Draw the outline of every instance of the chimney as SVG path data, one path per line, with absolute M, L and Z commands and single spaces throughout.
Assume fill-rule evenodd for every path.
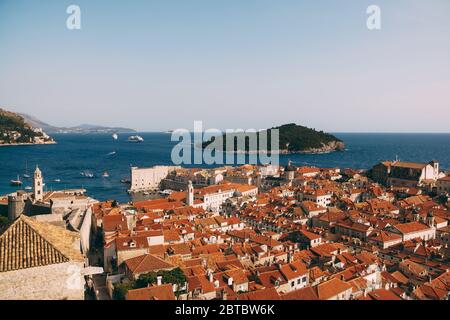
M 157 276 L 157 286 L 161 286 L 162 284 L 162 276 Z
M 223 289 L 222 292 L 222 300 L 227 300 L 227 294 L 225 289 Z
M 290 263 L 292 262 L 292 253 L 290 252 L 288 252 L 287 258 L 287 262 Z
M 211 281 L 211 284 L 214 280 L 213 274 L 209 269 L 208 271 L 208 277 L 210 283 Z

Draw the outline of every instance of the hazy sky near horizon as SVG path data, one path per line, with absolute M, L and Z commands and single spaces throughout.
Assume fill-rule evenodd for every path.
M 142 1 L 58 0 L 50 1 L 0 0 L 0 105 L 10 110 L 31 114 L 52 125 L 69 126 L 85 123 L 129 127 L 144 131 L 153 131 L 180 128 L 193 129 L 193 120 L 204 120 L 204 128 L 252 128 L 259 129 L 292 122 L 331 132 L 449 132 L 450 104 L 450 1 L 446 0 L 303 0 L 158 0 Z M 382 15 L 382 31 L 368 31 L 366 8 L 372 4 L 380 5 Z M 70 31 L 66 28 L 67 8 L 72 3 L 81 7 L 81 30 Z

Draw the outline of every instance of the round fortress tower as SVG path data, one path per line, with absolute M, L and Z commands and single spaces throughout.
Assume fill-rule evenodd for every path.
M 25 192 L 21 191 L 17 191 L 16 193 L 8 196 L 8 218 L 11 222 L 12 221 L 16 220 L 24 211 L 25 207 Z

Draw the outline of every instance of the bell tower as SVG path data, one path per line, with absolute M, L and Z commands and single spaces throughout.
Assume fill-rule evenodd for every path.
M 433 227 L 434 225 L 434 220 L 435 222 L 434 216 L 432 211 L 430 211 L 427 215 L 427 217 L 426 222 L 429 227 Z
M 437 180 L 439 176 L 439 163 L 435 160 L 434 160 L 429 163 L 433 168 L 433 179 Z
M 33 182 L 33 190 L 34 200 L 37 201 L 42 201 L 43 199 L 43 182 L 42 173 L 39 168 L 37 165 L 34 173 Z
M 192 181 L 189 181 L 187 189 L 186 199 L 186 203 L 189 207 L 190 206 L 194 205 L 194 190 L 193 186 Z

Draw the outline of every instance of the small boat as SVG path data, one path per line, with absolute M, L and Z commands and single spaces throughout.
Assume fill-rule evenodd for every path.
M 108 178 L 109 177 L 109 173 L 105 171 L 102 176 L 104 178 Z
M 88 178 L 93 178 L 94 176 L 94 174 L 89 172 L 81 172 L 81 174 L 80 172 L 81 176 Z
M 61 180 L 59 179 L 54 179 L 53 181 L 57 183 L 61 182 Z
M 30 179 L 31 177 L 30 173 L 29 175 L 28 172 L 28 167 L 27 162 L 26 160 L 25 167 L 25 174 L 24 172 L 23 177 L 26 179 Z
M 118 140 L 118 134 L 116 133 L 115 132 L 112 136 L 112 137 L 114 140 Z
M 144 141 L 144 140 L 141 136 L 137 135 L 132 135 L 134 136 L 130 136 L 128 139 L 128 142 L 135 142 L 139 143 Z
M 131 180 L 126 178 L 122 179 L 119 181 L 124 184 L 130 184 L 131 182 Z
M 10 180 L 10 185 L 13 186 L 20 186 L 22 185 L 22 181 L 20 180 L 19 176 L 17 176 L 17 180 Z
M 88 171 L 83 171 L 79 173 L 81 174 L 81 176 L 88 178 L 94 178 L 94 174 Z
M 25 189 L 27 191 L 31 191 L 33 188 L 30 186 L 26 186 Z
M 113 151 L 109 153 L 108 152 L 107 156 L 111 156 L 116 154 L 116 151 Z

